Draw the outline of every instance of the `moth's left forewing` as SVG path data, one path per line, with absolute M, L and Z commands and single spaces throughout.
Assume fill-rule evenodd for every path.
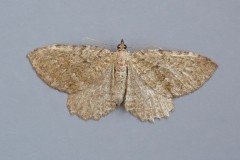
M 173 72 L 174 73 L 175 71 L 175 78 L 171 79 L 169 79 L 170 87 L 170 91 L 173 95 L 175 97 L 182 96 L 191 93 L 195 91 L 205 84 L 211 77 L 217 68 L 219 66 L 209 58 L 198 53 L 193 52 L 179 51 L 165 51 L 166 54 L 168 54 L 169 59 L 172 59 L 168 62 L 167 60 L 166 64 L 167 66 L 167 62 L 171 64 L 171 67 L 169 67 Z
M 165 97 L 167 94 L 168 91 L 173 97 L 177 96 L 181 96 L 192 92 L 196 90 L 204 84 L 212 75 L 217 68 L 217 64 L 208 58 L 197 53 L 191 52 L 182 51 L 160 50 L 143 50 L 133 53 L 132 58 L 136 69 L 143 78 L 147 84 L 157 91 L 164 89 L 166 93 L 162 93 Z

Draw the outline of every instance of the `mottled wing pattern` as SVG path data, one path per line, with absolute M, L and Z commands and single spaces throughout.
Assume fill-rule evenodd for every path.
M 206 57 L 190 52 L 177 51 L 159 50 L 141 50 L 132 54 L 129 61 L 128 80 L 127 85 L 128 83 L 126 94 L 125 105 L 126 109 L 138 117 L 142 120 L 148 120 L 152 121 L 153 118 L 168 116 L 168 112 L 173 109 L 172 98 L 190 93 L 194 91 L 203 85 L 211 76 L 215 70 L 217 66 L 216 64 Z M 143 94 L 144 90 L 147 94 L 144 96 Z M 146 108 L 148 108 L 152 111 L 149 112 L 149 109 L 146 112 Z M 146 95 L 150 95 L 147 98 Z M 157 106 L 159 107 L 152 107 Z
M 173 110 L 174 109 L 173 102 L 172 98 L 166 97 L 158 93 L 154 90 L 141 79 L 141 75 L 139 75 L 133 65 L 133 64 L 129 63 L 128 68 L 127 85 L 125 98 L 124 105 L 125 109 L 141 120 L 144 121 L 149 121 L 153 122 L 155 118 L 169 117 L 169 112 Z
M 110 64 L 111 62 L 111 55 L 109 50 L 100 48 L 93 46 L 56 45 L 55 45 L 52 45 L 40 48 L 39 48 L 31 52 L 28 57 L 33 67 L 42 80 L 43 80 L 50 86 L 64 92 L 70 93 L 74 93 L 80 90 L 84 89 L 89 85 L 96 82 Z
M 113 96 L 114 80 L 114 67 L 112 64 L 111 66 L 107 68 L 103 74 L 104 76 L 100 77 L 97 82 L 90 85 L 89 85 L 87 89 L 82 91 L 80 91 L 74 94 L 69 95 L 68 102 L 67 101 L 68 108 L 71 114 L 76 115 L 80 117 L 85 120 L 90 119 L 98 120 L 100 118 L 116 108 L 116 103 Z
M 71 113 L 79 116 L 85 119 L 93 118 L 94 119 L 98 119 L 112 110 L 116 107 L 111 96 L 112 94 L 112 84 L 110 83 L 112 76 L 112 67 L 113 69 L 111 53 L 109 50 L 92 46 L 61 45 L 51 45 L 49 46 L 43 47 L 35 50 L 28 54 L 28 57 L 33 67 L 36 71 L 40 78 L 48 84 L 48 85 L 61 91 L 67 92 L 69 94 L 68 107 Z M 79 111 L 81 107 L 82 111 Z M 85 113 L 86 110 L 88 114 Z
M 182 96 L 190 93 L 194 91 L 203 85 L 211 76 L 215 70 L 217 66 L 217 64 L 213 62 L 208 58 L 192 52 L 177 51 L 159 50 L 141 50 L 141 51 L 133 53 L 131 58 L 131 62 L 135 70 L 144 82 L 156 91 L 162 94 L 167 97 L 171 97 Z

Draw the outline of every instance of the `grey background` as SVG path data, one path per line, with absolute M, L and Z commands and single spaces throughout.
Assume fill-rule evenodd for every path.
M 70 159 L 113 160 L 134 159 L 143 160 L 148 159 L 155 160 L 159 159 L 170 160 L 174 159 L 183 160 L 200 160 L 204 159 L 219 160 L 227 159 L 236 160 L 240 158 L 240 100 L 240 77 L 239 73 L 240 67 L 240 0 L 159 0 L 85 0 L 0 0 L 0 7 L 0 125 L 0 160 L 13 160 L 17 159 L 32 160 Z M 84 37 L 90 37 L 106 43 L 117 45 L 122 37 L 129 46 L 142 48 L 154 45 L 164 48 L 196 51 L 210 58 L 219 64 L 219 68 L 210 81 L 197 91 L 190 95 L 175 99 L 176 110 L 171 114 L 169 119 L 157 120 L 154 124 L 148 123 L 143 123 L 120 107 L 99 121 L 84 121 L 76 117 L 69 115 L 66 105 L 67 95 L 51 88 L 44 84 L 36 75 L 26 57 L 27 53 L 35 48 L 54 43 L 77 44 L 89 44 L 100 45 L 94 42 L 84 40 Z M 103 46 L 114 50 L 114 47 Z

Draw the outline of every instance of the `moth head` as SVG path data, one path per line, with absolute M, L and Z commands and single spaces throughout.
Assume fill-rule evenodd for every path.
M 122 50 L 126 50 L 127 49 L 127 45 L 124 44 L 124 40 L 122 38 L 120 44 L 118 44 L 117 49 L 118 51 Z

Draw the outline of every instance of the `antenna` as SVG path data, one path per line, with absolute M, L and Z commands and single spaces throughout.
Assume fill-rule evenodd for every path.
M 105 43 L 101 41 L 88 37 L 84 37 L 83 40 L 89 40 L 106 46 L 111 46 L 116 47 L 116 45 L 110 44 Z

